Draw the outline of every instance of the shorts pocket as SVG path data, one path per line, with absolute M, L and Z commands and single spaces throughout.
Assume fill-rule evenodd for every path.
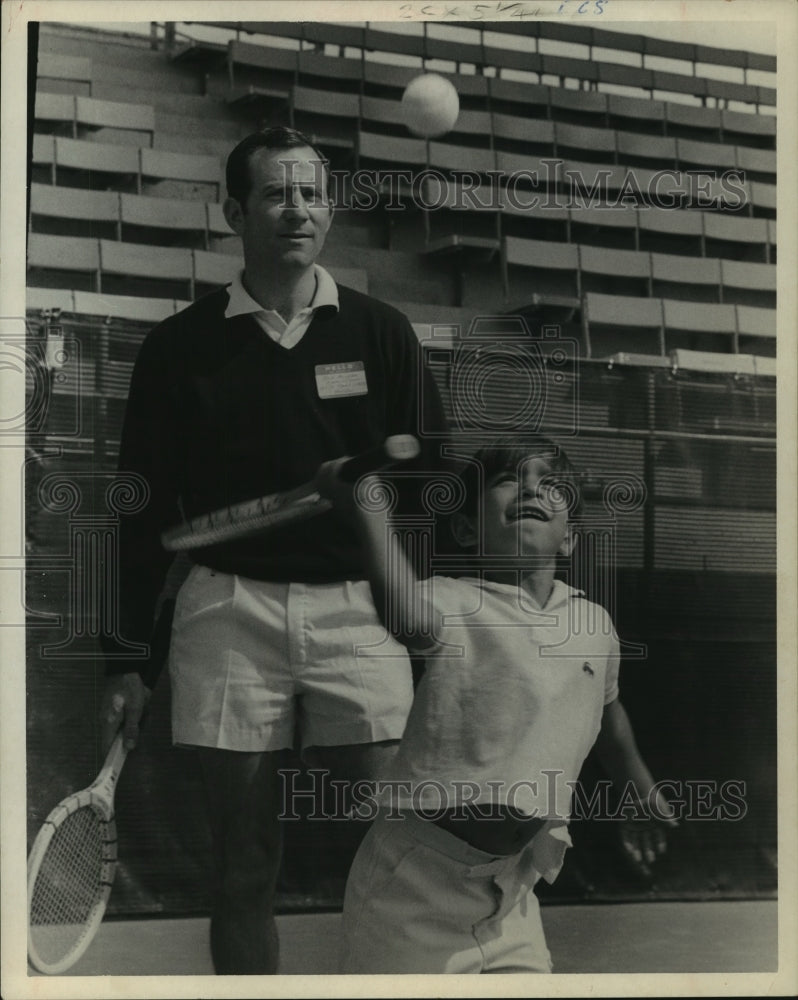
M 354 882 L 359 883 L 359 888 L 370 896 L 381 893 L 395 880 L 404 866 L 424 848 L 416 840 L 405 835 L 402 829 L 403 819 L 383 820 L 382 829 L 371 830 L 364 841 L 363 848 L 356 857 L 350 876 L 355 875 Z
M 215 571 L 207 567 L 198 565 L 193 567 L 177 594 L 172 629 L 177 630 L 201 616 L 228 604 L 233 600 L 235 587 L 235 576 Z

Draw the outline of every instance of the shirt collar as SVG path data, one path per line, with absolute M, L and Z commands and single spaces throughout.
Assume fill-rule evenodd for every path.
M 227 288 L 229 299 L 225 311 L 225 318 L 229 319 L 236 316 L 257 313 L 269 313 L 274 311 L 265 309 L 249 294 L 242 281 L 244 271 L 240 271 Z M 326 307 L 339 311 L 339 299 L 337 285 L 328 271 L 318 264 L 314 264 L 314 273 L 316 280 L 316 286 L 314 296 L 307 308 L 313 311 Z
M 543 610 L 560 605 L 571 599 L 585 596 L 585 590 L 574 588 L 559 579 L 555 579 L 553 583 L 553 588 L 548 600 L 545 605 Z
M 540 610 L 544 611 L 552 609 L 563 604 L 570 599 L 584 596 L 586 592 L 572 587 L 559 579 L 554 579 L 553 587 L 548 599 Z M 472 578 L 472 582 L 482 588 L 493 591 L 499 594 L 515 597 L 521 592 L 517 585 L 501 583 L 485 579 Z M 525 602 L 534 603 L 534 599 L 524 591 L 521 596 Z

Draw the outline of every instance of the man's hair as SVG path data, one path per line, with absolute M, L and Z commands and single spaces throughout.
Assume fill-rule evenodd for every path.
M 255 151 L 262 148 L 273 150 L 285 150 L 303 147 L 308 147 L 316 153 L 325 170 L 329 171 L 329 162 L 322 152 L 317 148 L 309 137 L 297 130 L 282 126 L 277 126 L 250 134 L 239 143 L 229 154 L 226 165 L 226 185 L 228 195 L 240 203 L 242 210 L 246 210 L 246 202 L 252 188 L 252 179 L 250 171 L 250 159 Z
M 465 498 L 461 511 L 470 516 L 476 516 L 480 509 L 481 493 L 485 486 L 494 476 L 508 471 L 516 473 L 527 460 L 534 458 L 544 458 L 552 471 L 553 485 L 560 485 L 569 500 L 568 516 L 572 518 L 581 514 L 582 500 L 578 473 L 563 449 L 546 436 L 536 434 L 514 435 L 499 439 L 477 449 L 472 455 L 472 459 L 459 474 L 465 490 Z

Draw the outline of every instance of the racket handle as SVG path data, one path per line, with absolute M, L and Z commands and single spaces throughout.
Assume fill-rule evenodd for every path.
M 420 451 L 420 444 L 412 434 L 390 436 L 380 445 L 347 460 L 340 468 L 339 473 L 340 478 L 346 482 L 354 482 L 361 476 L 396 463 L 408 461 L 416 457 Z
M 103 765 L 92 787 L 95 790 L 109 793 L 113 797 L 113 787 L 125 761 L 128 751 L 125 746 L 123 730 L 120 728 L 109 748 Z

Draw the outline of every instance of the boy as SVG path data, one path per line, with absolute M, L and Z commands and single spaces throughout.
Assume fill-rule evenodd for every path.
M 554 881 L 570 841 L 567 830 L 571 788 L 593 743 L 616 786 L 631 784 L 649 814 L 671 824 L 673 815 L 638 752 L 629 721 L 618 697 L 619 645 L 608 615 L 555 577 L 558 559 L 570 556 L 576 542 L 569 519 L 569 507 L 578 507 L 578 490 L 569 460 L 547 439 L 536 437 L 480 449 L 463 477 L 466 505 L 452 517 L 451 532 L 460 548 L 476 553 L 477 576 L 437 577 L 419 584 L 381 516 L 362 502 L 352 505 L 330 462 L 319 471 L 319 488 L 340 506 L 349 504 L 363 539 L 375 603 L 391 632 L 414 653 L 425 656 L 425 667 L 397 756 L 376 794 L 379 810 L 351 868 L 344 905 L 342 971 L 349 973 L 548 972 L 552 970 L 533 887 L 540 877 Z M 359 499 L 378 484 L 372 479 L 360 482 Z

